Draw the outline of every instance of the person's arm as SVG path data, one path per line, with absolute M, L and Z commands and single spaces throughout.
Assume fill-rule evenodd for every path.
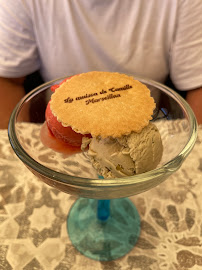
M 202 87 L 199 88 L 194 90 L 191 90 L 187 91 L 186 99 L 189 104 L 191 107 L 196 117 L 198 124 L 202 124 Z
M 17 78 L 11 79 L 13 78 L 4 78 L 0 77 L 0 129 L 7 129 L 9 120 L 11 113 L 16 105 L 25 94 L 25 91 L 23 85 L 25 78 L 26 77 Z

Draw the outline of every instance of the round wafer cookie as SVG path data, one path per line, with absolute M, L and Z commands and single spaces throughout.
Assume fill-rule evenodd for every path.
M 151 119 L 155 105 L 153 98 L 150 95 L 150 90 L 143 84 L 132 77 L 124 74 L 110 72 L 92 71 L 73 77 L 69 80 L 61 85 L 54 93 L 51 98 L 50 106 L 53 114 L 56 116 L 58 121 L 62 123 L 63 126 L 71 126 L 73 130 L 84 135 L 89 133 L 93 136 L 110 137 L 119 137 L 131 133 L 132 131 L 139 132 L 148 124 Z

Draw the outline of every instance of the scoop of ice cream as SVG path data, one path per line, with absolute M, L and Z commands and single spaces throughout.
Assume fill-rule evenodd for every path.
M 89 146 L 88 155 L 94 167 L 98 172 L 101 175 L 105 178 L 111 178 L 129 176 L 146 172 L 155 168 L 161 160 L 163 149 L 160 133 L 154 124 L 150 123 L 149 125 L 144 128 L 140 133 L 132 132 L 131 134 L 127 135 L 117 138 L 108 137 L 103 139 L 99 137 L 95 137 L 89 140 L 88 138 Z M 83 140 L 83 146 L 85 147 L 87 141 Z
M 54 136 L 54 137 L 58 139 L 62 142 L 66 143 L 72 146 L 79 147 L 81 146 L 83 135 L 79 133 L 74 131 L 70 126 L 64 127 L 61 122 L 59 122 L 55 116 L 53 114 L 50 107 L 50 100 L 47 106 L 45 114 L 46 122 L 48 128 Z M 51 86 L 51 91 L 54 92 L 64 83 L 70 80 L 73 77 L 78 75 L 75 75 L 64 79 L 63 81 L 58 84 Z M 90 137 L 92 136 L 89 134 L 84 135 Z
M 49 129 L 56 138 L 60 140 L 73 146 L 81 146 L 83 135 L 75 132 L 76 131 L 73 131 L 71 127 L 63 127 L 61 123 L 57 121 L 57 119 L 52 113 L 50 107 L 50 101 L 47 106 L 45 115 L 46 119 L 46 122 Z

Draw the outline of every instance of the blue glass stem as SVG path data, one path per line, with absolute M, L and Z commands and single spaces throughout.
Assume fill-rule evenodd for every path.
M 102 221 L 106 221 L 109 218 L 110 214 L 110 200 L 98 200 L 97 205 L 97 216 L 98 220 Z
M 140 234 L 140 219 L 137 210 L 132 202 L 128 198 L 124 198 L 107 200 L 102 200 L 83 198 L 79 198 L 73 205 L 68 216 L 67 225 L 68 233 L 73 245 L 84 255 L 92 259 L 102 261 L 111 261 L 119 258 L 125 255 L 133 248 L 137 241 Z

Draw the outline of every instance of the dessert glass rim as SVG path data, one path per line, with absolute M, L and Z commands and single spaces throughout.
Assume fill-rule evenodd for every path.
M 167 86 L 153 80 L 137 75 L 126 74 L 140 81 L 144 84 L 150 84 L 159 88 L 173 98 L 173 99 L 182 106 L 190 125 L 189 137 L 186 143 L 180 153 L 171 160 L 166 163 L 162 166 L 144 173 L 138 174 L 131 176 L 127 176 L 119 178 L 102 179 L 94 178 L 86 178 L 69 175 L 51 169 L 41 164 L 32 158 L 24 149 L 21 145 L 17 137 L 15 130 L 15 124 L 17 121 L 17 117 L 20 110 L 23 104 L 31 98 L 51 86 L 55 83 L 63 80 L 73 75 L 64 76 L 57 79 L 52 80 L 41 85 L 37 87 L 24 96 L 14 109 L 11 115 L 8 128 L 8 134 L 11 145 L 19 159 L 26 165 L 30 168 L 38 172 L 39 174 L 49 178 L 50 179 L 72 186 L 79 186 L 84 188 L 109 187 L 113 187 L 128 186 L 133 185 L 136 183 L 143 183 L 148 181 L 154 177 L 159 177 L 164 173 L 170 174 L 176 171 L 181 165 L 183 161 L 191 151 L 195 143 L 197 136 L 197 123 L 192 110 L 186 101 L 177 93 L 173 90 Z

